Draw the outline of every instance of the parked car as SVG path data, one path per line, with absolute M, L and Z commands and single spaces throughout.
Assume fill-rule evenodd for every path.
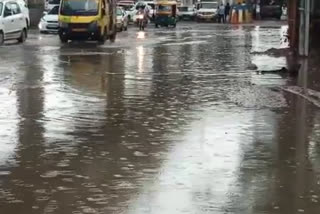
M 60 5 L 60 1 L 62 0 L 45 0 L 45 9 L 46 11 L 50 11 L 53 7 L 58 6 Z
M 25 20 L 29 29 L 30 26 L 30 20 L 29 11 L 27 3 L 23 0 L 16 0 L 20 7 Z
M 57 33 L 59 29 L 58 16 L 59 10 L 59 6 L 55 6 L 48 12 L 44 12 L 44 16 L 42 17 L 38 26 L 40 33 Z
M 117 7 L 117 15 L 116 19 L 117 23 L 117 29 L 118 31 L 122 31 L 124 30 L 126 31 L 128 27 L 128 16 L 126 12 L 123 8 L 119 7 Z
M 182 6 L 183 7 L 178 7 L 178 16 L 179 20 L 194 20 L 196 16 L 196 11 L 194 7 Z
M 12 40 L 16 39 L 21 43 L 22 43 L 26 40 L 27 36 L 27 24 L 24 18 L 21 7 L 20 6 L 17 2 L 8 0 L 0 0 L 0 45 L 1 45 L 7 40 Z

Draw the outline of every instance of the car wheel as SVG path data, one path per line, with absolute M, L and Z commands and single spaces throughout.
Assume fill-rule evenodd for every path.
M 0 32 L 0 46 L 3 45 L 4 41 L 4 33 L 2 32 Z
M 27 37 L 27 33 L 26 29 L 23 29 L 19 38 L 18 37 L 18 42 L 22 43 L 25 42 L 25 41 Z

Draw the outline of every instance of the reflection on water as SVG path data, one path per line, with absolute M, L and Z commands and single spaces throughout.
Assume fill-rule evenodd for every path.
M 15 59 L 0 67 L 0 73 L 11 78 L 0 85 L 1 110 L 0 117 L 0 212 L 9 214 L 30 213 L 74 213 L 227 213 L 272 213 L 276 210 L 289 214 L 303 209 L 307 213 L 319 213 L 314 199 L 319 195 L 316 189 L 318 172 L 315 166 L 318 158 L 317 141 L 318 114 L 305 102 L 294 97 L 270 90 L 269 85 L 286 84 L 271 78 L 273 84 L 268 83 L 267 76 L 263 81 L 246 70 L 251 60 L 264 62 L 272 59 L 251 57 L 251 50 L 274 45 L 279 38 L 281 29 L 257 29 L 242 27 L 216 26 L 212 29 L 205 26 L 185 31 L 179 30 L 148 31 L 148 36 L 141 40 L 128 36 L 110 46 L 95 47 L 88 44 L 68 44 L 60 48 L 27 44 L 11 50 L 6 49 L 8 55 Z M 11 65 L 17 69 L 14 73 L 10 73 L 2 67 Z M 4 50 L 0 49 L 0 59 L 4 60 Z M 307 153 L 313 158 L 306 159 Z M 270 35 L 272 45 L 268 43 Z
M 140 46 L 138 47 L 137 48 L 138 64 L 138 71 L 139 73 L 143 73 L 144 72 L 143 68 L 144 58 L 144 50 L 143 46 Z

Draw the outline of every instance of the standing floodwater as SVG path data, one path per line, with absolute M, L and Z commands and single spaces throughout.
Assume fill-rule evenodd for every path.
M 121 34 L 114 44 L 106 43 L 103 47 L 92 43 L 72 43 L 60 45 L 57 36 L 32 34 L 24 45 L 5 45 L 0 51 L 0 214 L 80 214 L 85 213 L 122 214 L 227 214 L 271 214 L 320 213 L 319 195 L 320 173 L 319 166 L 320 115 L 318 110 L 306 100 L 282 91 L 277 87 L 290 85 L 293 79 L 275 74 L 259 74 L 247 68 L 254 63 L 260 70 L 275 69 L 286 65 L 286 59 L 253 53 L 282 46 L 283 26 L 270 27 L 230 26 L 205 24 L 181 25 L 176 29 L 166 28 L 154 29 L 150 26 L 142 33 L 135 32 L 135 28 Z

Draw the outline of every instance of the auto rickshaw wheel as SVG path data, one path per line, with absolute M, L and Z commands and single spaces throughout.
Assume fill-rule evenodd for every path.
M 159 28 L 159 25 L 157 24 L 154 25 L 156 26 L 154 27 Z

